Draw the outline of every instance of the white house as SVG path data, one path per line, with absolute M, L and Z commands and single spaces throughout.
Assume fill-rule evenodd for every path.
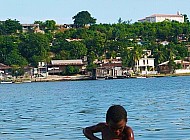
M 185 16 L 181 15 L 178 11 L 177 14 L 154 14 L 150 16 L 146 17 L 143 19 L 138 20 L 138 22 L 162 22 L 166 20 L 173 21 L 177 21 L 181 23 L 185 22 L 184 21 L 184 17 Z
M 138 71 L 141 71 L 141 74 L 155 74 L 158 72 L 154 71 L 154 59 L 156 58 L 151 58 L 143 57 L 145 58 L 140 58 L 142 59 L 138 60 Z
M 145 75 L 146 74 L 155 74 L 158 72 L 154 70 L 154 66 L 155 68 L 154 63 L 154 59 L 156 58 L 150 58 L 146 57 L 151 55 L 151 51 L 149 50 L 143 50 L 144 54 L 145 54 L 143 58 L 142 58 L 137 61 L 135 66 L 136 70 L 136 71 L 141 72 L 141 74 Z
M 35 77 L 46 78 L 47 78 L 48 75 L 47 66 L 45 62 L 38 62 L 38 67 L 33 69 L 33 73 Z

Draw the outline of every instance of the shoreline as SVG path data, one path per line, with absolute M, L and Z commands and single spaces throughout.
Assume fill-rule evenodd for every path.
M 54 75 L 50 75 L 50 76 L 42 78 L 19 78 L 12 80 L 5 81 L 1 80 L 0 83 L 1 84 L 3 84 L 8 83 L 6 84 L 13 83 L 23 83 L 40 82 L 46 82 L 63 81 L 74 81 L 91 80 L 98 80 L 103 79 L 108 80 L 105 78 L 101 78 L 93 79 L 89 76 L 85 75 L 67 76 L 60 76 Z M 130 77 L 118 78 L 109 78 L 112 79 L 124 79 L 145 78 L 153 78 L 170 77 L 186 76 L 190 76 L 190 73 L 184 73 L 182 74 L 165 74 L 149 75 L 134 75 Z

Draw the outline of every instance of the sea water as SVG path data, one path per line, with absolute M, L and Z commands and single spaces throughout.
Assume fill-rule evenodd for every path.
M 105 115 L 108 108 L 114 104 L 119 104 L 125 107 L 128 112 L 128 125 L 131 126 L 134 132 L 136 140 L 190 140 L 190 77 L 185 76 L 183 77 L 170 77 L 154 78 L 132 79 L 105 80 L 71 81 L 49 82 L 40 82 L 16 84 L 0 84 L 0 140 L 85 140 L 82 130 L 84 127 L 93 125 L 99 122 L 105 122 Z M 100 138 L 100 133 L 96 135 Z

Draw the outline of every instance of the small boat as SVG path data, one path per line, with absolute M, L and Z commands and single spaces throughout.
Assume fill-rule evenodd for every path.
M 148 78 L 144 76 L 137 76 L 139 77 L 135 77 L 138 78 Z
M 29 80 L 24 80 L 23 83 L 31 83 L 33 81 Z
M 12 84 L 14 82 L 10 81 L 1 81 L 0 83 L 3 84 Z

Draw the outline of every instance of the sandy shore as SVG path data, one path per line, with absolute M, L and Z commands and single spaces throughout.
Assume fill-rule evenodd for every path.
M 57 81 L 62 81 L 77 80 L 89 80 L 90 78 L 86 76 L 82 75 L 70 76 L 63 76 L 51 75 L 45 78 L 32 78 L 31 81 L 34 82 L 42 82 Z
M 92 79 L 88 76 L 83 75 L 69 76 L 62 76 L 54 75 L 50 75 L 46 77 L 39 77 L 35 78 L 33 77 L 31 78 L 27 77 L 23 78 L 19 78 L 12 80 L 10 80 L 10 82 L 15 83 L 23 83 L 38 82 L 45 82 L 60 81 L 69 81 L 84 80 L 90 80 Z M 156 78 L 163 77 L 168 77 L 183 76 L 190 76 L 190 73 L 185 73 L 187 74 L 164 74 L 150 75 L 144 76 L 146 75 L 142 75 L 127 77 L 130 78 L 145 78 L 158 77 Z M 1 80 L 0 82 L 2 82 Z

